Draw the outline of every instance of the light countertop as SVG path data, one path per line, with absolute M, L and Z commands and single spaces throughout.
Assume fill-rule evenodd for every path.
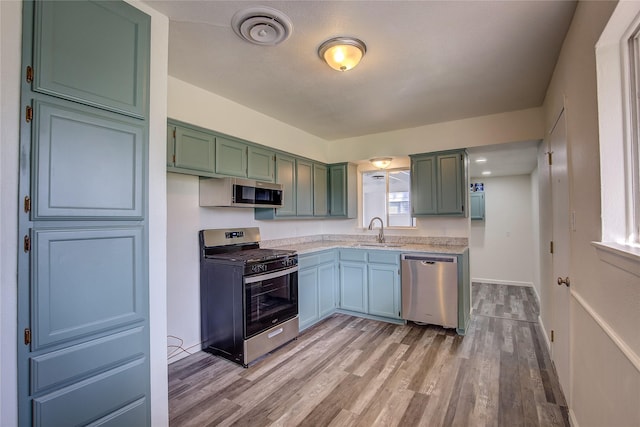
M 410 252 L 447 254 L 462 254 L 469 247 L 465 245 L 460 245 L 417 243 L 389 242 L 385 244 L 376 244 L 375 242 L 346 240 L 345 241 L 333 240 L 318 240 L 309 242 L 300 242 L 292 241 L 289 245 L 285 242 L 280 241 L 278 245 L 267 245 L 271 248 L 278 249 L 294 250 L 300 255 L 308 254 L 325 250 L 336 249 L 351 249 L 374 250 L 396 251 L 405 253 Z

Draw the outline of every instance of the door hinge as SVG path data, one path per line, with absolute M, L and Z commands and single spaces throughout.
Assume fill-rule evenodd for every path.
M 31 342 L 31 332 L 30 328 L 25 328 L 24 333 L 24 343 L 25 345 L 29 345 Z
M 33 81 L 33 69 L 31 66 L 27 66 L 26 71 L 26 82 L 28 83 L 32 83 Z
M 553 164 L 552 155 L 554 153 L 550 152 L 547 152 L 548 158 L 548 165 L 552 165 Z
M 172 157 L 172 161 L 175 165 L 176 160 L 176 156 L 174 153 Z
M 550 253 L 553 254 L 554 252 L 554 245 L 553 241 L 550 241 Z
M 551 338 L 550 336 L 551 342 L 554 342 L 555 337 L 554 330 L 551 330 Z
M 25 253 L 27 253 L 30 251 L 31 247 L 31 241 L 29 235 L 25 235 L 24 238 L 23 248 Z
M 32 121 L 33 117 L 33 109 L 31 106 L 27 106 L 26 108 L 25 115 L 25 119 L 27 123 L 30 123 Z
M 174 127 L 173 132 L 173 138 L 176 138 L 176 130 Z
M 29 196 L 28 195 L 24 197 L 24 211 L 25 213 L 29 213 L 31 210 L 31 200 Z

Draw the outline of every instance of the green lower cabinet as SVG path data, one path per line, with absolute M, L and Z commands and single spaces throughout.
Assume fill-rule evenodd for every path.
M 400 318 L 400 284 L 398 270 L 397 266 L 388 265 L 368 264 L 368 293 L 369 297 L 368 304 L 368 314 L 392 318 Z
M 334 260 L 330 263 L 325 264 L 318 266 L 318 301 L 319 317 L 323 318 L 331 314 L 335 310 L 337 305 L 336 302 L 336 266 Z
M 367 265 L 364 263 L 341 261 L 340 264 L 340 308 L 351 311 L 363 313 L 368 313 L 367 294 Z
M 330 315 L 336 310 L 336 298 L 337 294 L 336 289 L 336 250 L 330 250 L 312 254 L 299 256 L 298 288 L 299 327 L 302 331 Z
M 318 321 L 319 317 L 318 300 L 318 272 L 317 267 L 313 267 L 298 271 L 298 296 L 299 318 L 299 327 L 301 330 L 306 328 Z

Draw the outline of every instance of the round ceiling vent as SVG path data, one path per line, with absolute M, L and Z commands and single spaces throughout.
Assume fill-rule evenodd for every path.
M 286 40 L 291 34 L 293 30 L 293 26 L 290 19 L 283 13 L 275 9 L 267 7 L 254 7 L 239 11 L 232 17 L 232 28 L 237 35 L 248 42 L 259 45 L 276 45 Z

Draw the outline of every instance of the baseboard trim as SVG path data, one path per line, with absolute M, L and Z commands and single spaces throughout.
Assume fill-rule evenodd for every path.
M 542 320 L 541 316 L 539 314 L 538 319 L 538 323 L 542 331 L 544 340 L 547 350 L 550 355 L 551 351 L 550 342 L 548 336 L 549 336 Z
M 577 292 L 572 289 L 571 291 L 571 295 L 580 305 L 594 320 L 608 337 L 633 365 L 640 373 L 640 356 L 630 347 L 627 344 L 615 331 Z
M 575 415 L 574 411 L 570 408 L 569 409 L 569 418 L 570 426 L 573 427 L 579 427 L 579 425 L 575 416 Z
M 472 278 L 470 282 L 476 282 L 494 284 L 507 285 L 527 287 L 534 287 L 532 282 L 511 281 L 495 279 L 481 278 Z

